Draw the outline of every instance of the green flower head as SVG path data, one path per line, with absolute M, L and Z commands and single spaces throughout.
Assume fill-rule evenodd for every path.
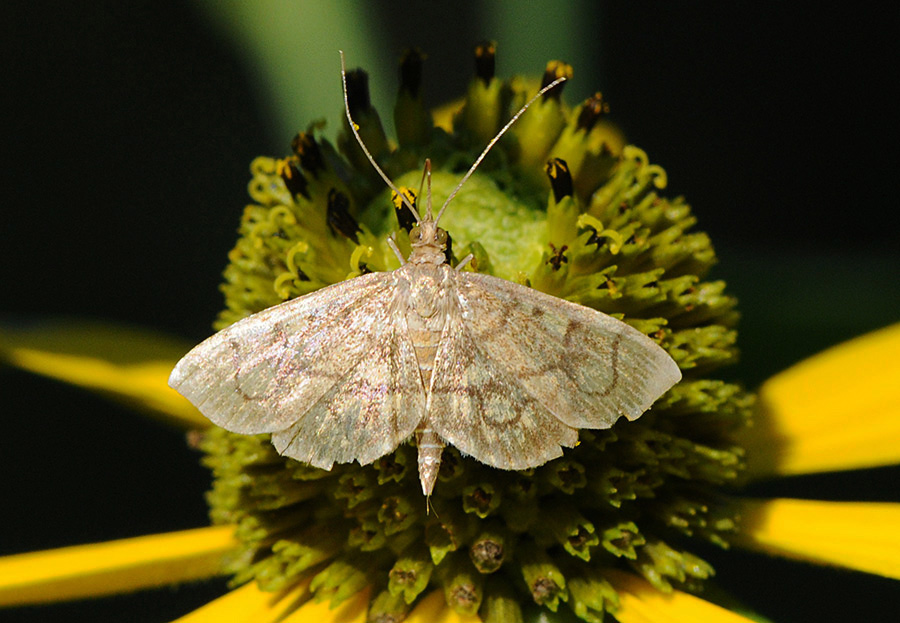
M 638 573 L 659 590 L 698 589 L 714 569 L 691 550 L 698 540 L 726 547 L 738 519 L 723 494 L 744 468 L 743 451 L 733 437 L 747 425 L 754 398 L 740 387 L 709 376 L 735 359 L 735 303 L 722 282 L 705 280 L 716 255 L 683 198 L 665 198 L 666 174 L 637 147 L 627 145 L 607 119 L 608 105 L 599 93 L 570 108 L 558 87 L 541 95 L 494 147 L 449 206 L 440 224 L 448 233 L 447 260 L 452 266 L 471 254 L 472 268 L 614 316 L 659 343 L 676 362 L 685 377 L 636 422 L 621 421 L 608 430 L 580 430 L 577 446 L 541 466 L 523 471 L 497 471 L 447 446 L 429 508 L 419 486 L 414 438 L 369 465 L 339 464 L 328 472 L 278 455 L 266 435 L 246 436 L 211 428 L 200 441 L 215 480 L 209 499 L 214 523 L 235 525 L 241 545 L 228 563 L 236 584 L 255 581 L 265 590 L 279 591 L 306 579 L 316 599 L 338 603 L 371 586 L 370 621 L 401 621 L 430 587 L 440 587 L 450 608 L 492 622 L 522 621 L 537 609 L 594 622 L 617 610 L 618 597 L 611 578 L 623 568 Z M 251 197 L 224 275 L 226 307 L 215 324 L 219 330 L 255 312 L 365 273 L 397 269 L 401 262 L 390 248 L 392 239 L 407 257 L 412 214 L 385 185 L 346 125 L 334 145 L 322 137 L 319 123 L 296 135 L 284 159 L 258 158 L 252 164 Z M 476 72 L 463 99 L 433 116 L 422 102 L 423 55 L 413 50 L 403 56 L 395 110 L 396 142 L 389 140 L 368 97 L 366 74 L 359 69 L 346 73 L 348 105 L 362 139 L 379 166 L 414 205 L 425 159 L 430 158 L 433 202 L 440 206 L 491 139 L 539 88 L 535 81 L 494 76 L 494 44 L 476 47 Z M 572 74 L 569 65 L 548 63 L 541 87 Z

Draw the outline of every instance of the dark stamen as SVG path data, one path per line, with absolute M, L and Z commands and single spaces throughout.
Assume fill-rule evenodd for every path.
M 565 197 L 573 195 L 573 181 L 566 161 L 559 158 L 553 158 L 546 163 L 545 167 L 545 171 L 548 176 L 554 196 L 555 201 L 558 203 Z
M 400 227 L 408 233 L 417 222 L 413 214 L 402 200 L 396 193 L 392 193 L 392 201 L 394 205 L 397 220 Z M 401 191 L 412 206 L 418 210 L 416 203 L 417 197 L 416 192 L 409 188 L 401 187 Z
M 425 56 L 419 48 L 413 48 L 405 51 L 401 57 L 400 72 L 400 91 L 406 90 L 413 98 L 419 97 L 423 73 L 423 63 Z
M 475 49 L 475 70 L 476 76 L 484 82 L 486 87 L 494 77 L 495 73 L 496 42 L 486 41 L 478 44 Z
M 310 173 L 318 179 L 318 173 L 325 170 L 325 163 L 319 147 L 312 134 L 305 132 L 299 132 L 293 139 L 291 143 L 291 148 L 298 158 L 303 169 Z
M 569 249 L 567 245 L 562 245 L 558 250 L 553 243 L 549 243 L 553 254 L 547 261 L 547 264 L 551 265 L 555 271 L 560 269 L 563 263 L 567 263 L 569 259 L 565 256 L 565 252 Z
M 368 112 L 371 107 L 370 95 L 368 87 L 368 75 L 363 69 L 354 69 L 346 73 L 347 94 L 348 104 L 351 115 L 354 119 L 358 119 L 363 113 Z
M 292 159 L 285 159 L 278 161 L 276 170 L 284 182 L 285 186 L 292 195 L 300 194 L 307 199 L 311 199 L 308 191 L 308 181 Z
M 561 77 L 565 77 L 569 81 L 573 75 L 573 70 L 571 66 L 561 61 L 548 61 L 541 83 L 542 89 Z M 543 98 L 544 102 L 552 98 L 559 102 L 565 83 L 556 88 L 551 90 L 544 94 Z
M 327 211 L 327 222 L 334 232 L 342 235 L 358 243 L 358 234 L 361 230 L 357 222 L 350 213 L 349 208 L 349 198 L 343 193 L 333 188 L 328 192 Z
M 577 121 L 577 128 L 585 130 L 586 132 L 591 130 L 598 120 L 605 114 L 609 113 L 609 106 L 603 99 L 602 93 L 598 92 L 596 94 L 588 98 L 583 105 Z

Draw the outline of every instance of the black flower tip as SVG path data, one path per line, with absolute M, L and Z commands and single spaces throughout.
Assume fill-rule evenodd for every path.
M 356 69 L 346 72 L 346 80 L 348 104 L 351 114 L 355 119 L 368 112 L 371 107 L 370 95 L 368 85 L 368 73 L 361 69 Z
M 350 213 L 350 201 L 346 194 L 335 189 L 331 189 L 328 194 L 327 201 L 327 220 L 329 225 L 334 233 L 339 234 L 358 243 L 358 235 L 361 231 L 359 225 Z
M 399 226 L 408 233 L 416 224 L 416 220 L 412 212 L 403 200 L 404 197 L 413 208 L 417 208 L 417 195 L 415 191 L 410 188 L 402 187 L 400 189 L 403 195 L 403 199 L 396 193 L 392 193 L 392 201 Z
M 292 195 L 302 195 L 307 199 L 311 198 L 308 191 L 308 181 L 301 171 L 296 165 L 295 159 L 286 159 L 278 161 L 277 172 L 284 182 L 285 186 Z
M 551 61 L 548 62 L 543 75 L 541 85 L 542 89 L 558 79 L 564 77 L 568 80 L 572 79 L 573 73 L 572 66 L 560 61 Z M 559 102 L 565 83 L 564 81 L 562 84 L 544 94 L 543 100 L 553 99 Z
M 558 158 L 554 158 L 546 163 L 545 168 L 553 193 L 555 201 L 559 202 L 565 197 L 573 195 L 573 180 L 567 164 L 565 160 Z
M 496 42 L 486 41 L 478 44 L 475 48 L 475 71 L 476 77 L 483 81 L 485 85 L 488 85 L 495 75 Z
M 424 53 L 416 47 L 404 52 L 401 58 L 399 70 L 400 78 L 400 86 L 393 113 L 398 144 L 402 147 L 411 147 L 420 146 L 429 142 L 433 127 L 433 118 L 423 102 L 422 92 L 423 62 L 426 57 Z
M 597 92 L 585 101 L 578 116 L 577 125 L 578 129 L 590 131 L 601 117 L 609 112 L 609 108 L 608 104 L 604 99 L 601 92 Z
M 300 132 L 292 139 L 291 146 L 292 150 L 297 157 L 303 169 L 311 174 L 315 177 L 326 168 L 325 163 L 320 148 L 313 135 L 308 132 Z
M 419 98 L 423 72 L 423 63 L 425 56 L 421 50 L 417 48 L 413 48 L 405 51 L 401 57 L 400 68 L 400 87 L 401 91 L 406 91 L 411 96 L 415 98 Z

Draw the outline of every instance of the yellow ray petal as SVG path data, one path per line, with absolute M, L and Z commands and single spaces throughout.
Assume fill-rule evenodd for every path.
M 900 503 L 834 502 L 791 499 L 742 500 L 737 503 L 742 517 L 742 530 L 733 539 L 735 544 L 747 548 L 811 562 L 845 567 L 900 580 Z
M 900 323 L 852 340 L 810 358 L 771 378 L 761 386 L 756 425 L 741 439 L 748 451 L 749 474 L 758 477 L 865 468 L 900 463 Z
M 0 359 L 13 366 L 92 390 L 128 403 L 185 428 L 208 427 L 209 423 L 190 403 L 167 385 L 168 376 L 177 360 L 190 349 L 190 345 L 157 333 L 117 325 L 71 321 L 56 321 L 19 329 L 0 327 Z
M 308 588 L 311 580 L 306 580 L 285 591 L 275 592 L 261 591 L 255 583 L 247 584 L 178 619 L 173 623 L 219 623 L 223 621 L 236 623 L 363 623 L 366 617 L 369 594 L 369 590 L 364 590 L 332 609 L 327 601 L 318 603 L 309 600 Z
M 451 134 L 453 129 L 453 119 L 459 112 L 463 106 L 464 102 L 464 98 L 460 98 L 444 104 L 435 108 L 431 111 L 435 127 L 440 128 Z
M 279 620 L 299 600 L 305 595 L 307 583 L 279 593 L 261 591 L 255 583 L 246 584 L 186 615 L 177 619 L 174 623 L 198 623 L 228 621 L 234 623 L 245 621 L 252 621 L 262 623 Z
M 611 569 L 604 571 L 604 575 L 618 593 L 620 609 L 615 612 L 616 619 L 621 623 L 752 623 L 752 620 L 690 594 L 675 590 L 670 593 L 663 593 L 639 576 L 629 573 Z
M 328 601 L 317 602 L 313 601 L 308 602 L 301 608 L 285 619 L 283 623 L 364 623 L 366 619 L 370 593 L 368 589 L 359 592 L 333 609 Z M 251 619 L 247 623 L 256 623 L 257 619 Z
M 309 600 L 308 587 L 311 581 L 307 580 L 285 591 L 277 593 L 261 591 L 255 583 L 245 585 L 177 620 L 172 623 L 218 623 L 226 620 L 233 623 L 362 623 L 366 620 L 370 589 L 362 591 L 335 608 L 331 608 L 329 602 L 316 602 Z M 481 623 L 477 616 L 459 615 L 446 606 L 442 591 L 434 591 L 419 602 L 405 620 L 405 623 Z
M 443 591 L 437 590 L 432 592 L 420 601 L 405 620 L 405 623 L 480 623 L 481 619 L 475 615 L 468 615 L 458 614 L 447 606 Z
M 231 525 L 197 529 L 0 557 L 0 606 L 42 603 L 119 593 L 212 577 L 221 573 L 221 558 L 238 546 Z

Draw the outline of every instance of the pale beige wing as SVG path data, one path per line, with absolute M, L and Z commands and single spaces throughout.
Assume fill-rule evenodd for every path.
M 227 430 L 247 434 L 286 431 L 272 438 L 276 448 L 292 457 L 311 462 L 312 455 L 302 457 L 306 443 L 320 444 L 314 465 L 330 467 L 333 461 L 365 460 L 377 448 L 394 447 L 410 435 L 424 414 L 424 389 L 411 383 L 419 374 L 411 344 L 403 329 L 395 323 L 403 321 L 403 315 L 393 313 L 397 291 L 392 273 L 374 273 L 328 287 L 245 318 L 201 343 L 181 360 L 171 374 L 169 384 L 195 404 L 206 417 Z M 356 400 L 372 402 L 364 411 L 355 408 L 347 393 L 369 391 Z M 330 409 L 326 417 L 321 411 L 329 400 L 343 400 L 343 409 Z M 380 353 L 381 359 L 373 362 L 373 353 Z
M 449 311 L 447 324 L 434 363 L 431 391 L 428 398 L 428 419 L 435 432 L 446 442 L 482 462 L 501 469 L 525 469 L 539 465 L 562 455 L 562 446 L 574 447 L 578 437 L 577 431 L 564 423 L 527 391 L 516 377 L 486 354 L 475 336 L 481 334 L 481 328 L 473 328 L 454 305 Z
M 272 435 L 272 443 L 280 454 L 329 470 L 334 462 L 342 463 L 356 461 L 364 465 L 390 452 L 411 435 L 424 418 L 426 400 L 415 352 L 408 334 L 405 314 L 391 312 L 390 317 L 372 327 L 369 342 L 358 361 L 291 426 Z
M 503 460 L 516 465 L 534 466 L 545 462 L 546 447 L 535 453 L 530 446 L 540 434 L 535 416 L 541 408 L 555 420 L 572 428 L 609 428 L 621 415 L 635 420 L 682 377 L 676 364 L 663 349 L 643 334 L 624 323 L 597 311 L 494 277 L 473 273 L 456 273 L 456 301 L 459 307 L 455 329 L 449 327 L 436 358 L 431 400 L 438 400 L 451 410 L 442 413 L 434 401 L 428 413 L 436 430 L 460 449 L 493 466 L 498 451 L 492 448 L 491 427 L 520 430 L 522 457 L 513 459 L 507 450 L 516 444 L 510 431 L 492 443 L 501 443 Z M 461 385 L 477 396 L 479 384 L 489 389 L 487 400 L 447 400 L 441 397 L 462 394 Z M 458 366 L 453 360 L 460 348 L 469 349 Z M 471 426 L 484 430 L 477 434 L 467 429 L 467 421 L 475 422 Z M 549 436 L 559 435 L 558 428 L 551 427 L 545 432 Z M 486 405 L 491 408 L 478 413 L 477 409 Z

